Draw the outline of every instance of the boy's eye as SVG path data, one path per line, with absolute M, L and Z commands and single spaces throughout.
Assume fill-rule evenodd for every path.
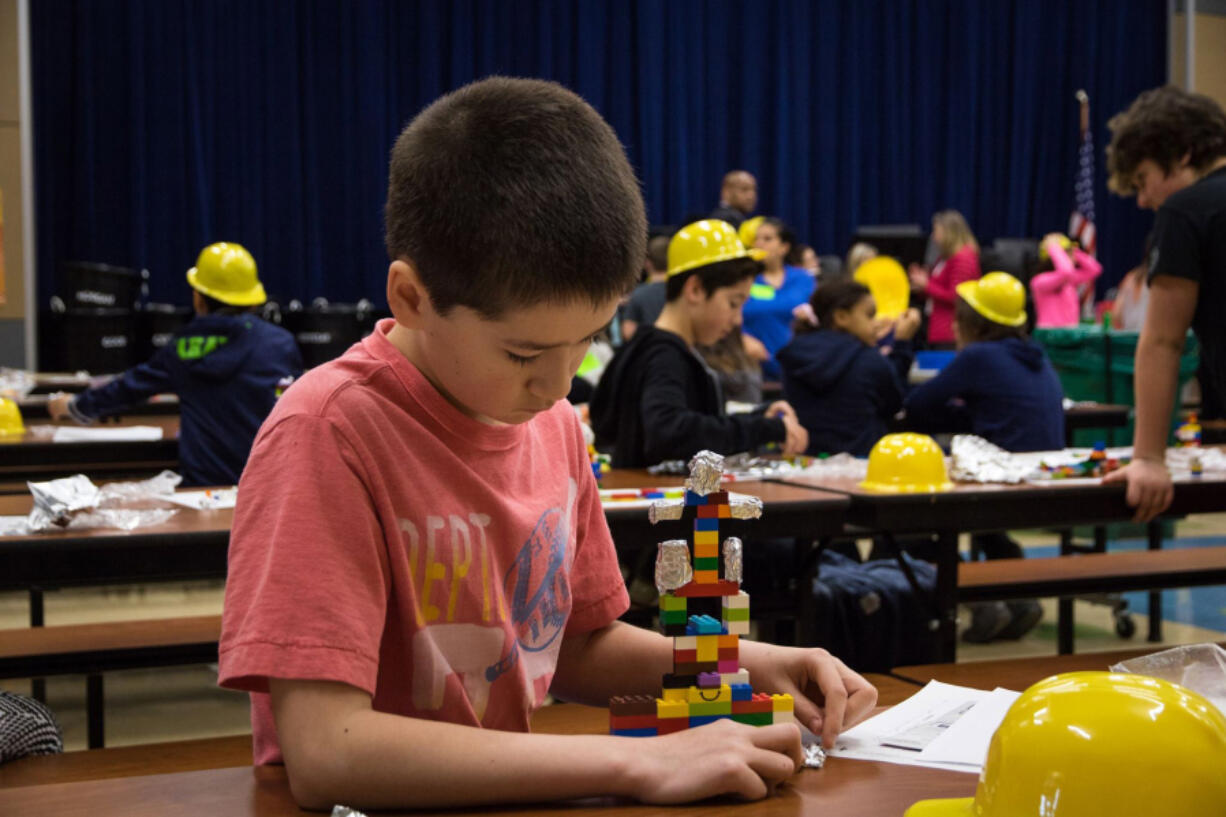
M 506 352 L 507 357 L 513 362 L 521 366 L 525 366 L 535 360 L 537 356 L 523 356 L 507 351 Z

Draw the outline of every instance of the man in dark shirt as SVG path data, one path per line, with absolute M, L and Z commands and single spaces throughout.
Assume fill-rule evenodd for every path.
M 757 207 L 757 182 L 752 174 L 744 170 L 732 170 L 725 175 L 721 186 L 719 207 L 710 214 L 710 218 L 723 220 L 738 229 L 747 216 Z
M 1165 449 L 1176 392 L 1176 374 L 1189 325 L 1197 335 L 1210 386 L 1220 393 L 1226 386 L 1226 323 L 1220 314 L 1226 299 L 1226 113 L 1210 98 L 1168 86 L 1142 93 L 1127 110 L 1109 121 L 1114 136 L 1107 150 L 1110 188 L 1124 195 L 1136 194 L 1139 207 L 1157 210 L 1149 259 L 1148 283 L 1150 288 L 1148 312 L 1137 346 L 1135 363 L 1136 417 L 1133 461 L 1128 467 L 1108 476 L 1105 481 L 1128 483 L 1127 500 L 1136 510 L 1136 520 L 1145 522 L 1161 513 L 1173 500 L 1173 486 L 1165 465 Z

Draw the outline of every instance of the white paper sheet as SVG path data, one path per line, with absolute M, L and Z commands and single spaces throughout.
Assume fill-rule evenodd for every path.
M 208 510 L 230 508 L 234 508 L 236 504 L 237 492 L 236 487 L 203 490 L 179 491 L 166 499 L 181 506 L 197 510 Z
M 986 731 L 988 741 L 1001 721 L 998 717 L 993 723 L 995 707 L 980 708 L 980 704 L 993 698 L 996 693 L 930 681 L 926 686 L 910 698 L 840 735 L 830 755 L 840 757 L 871 760 L 973 773 L 980 773 L 987 748 L 987 742 L 980 742 L 979 735 Z M 948 744 L 950 732 L 955 728 L 966 731 L 968 746 Z M 938 746 L 938 758 L 925 754 L 934 745 Z M 970 761 L 946 759 L 952 757 L 978 759 Z
M 928 744 L 920 753 L 924 760 L 966 764 L 982 767 L 985 762 L 991 738 L 1002 722 L 1007 711 L 1021 694 L 1002 688 L 998 688 L 973 706 L 973 717 L 962 717 Z
M 28 532 L 27 516 L 0 516 L 0 536 L 9 535 L 26 535 Z
M 131 441 L 156 441 L 163 439 L 163 429 L 155 426 L 129 426 L 104 428 L 57 426 L 52 437 L 53 442 L 108 442 Z

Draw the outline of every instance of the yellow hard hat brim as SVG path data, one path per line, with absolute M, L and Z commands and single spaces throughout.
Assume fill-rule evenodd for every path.
M 970 817 L 974 812 L 974 797 L 967 798 L 956 798 L 934 799 L 919 801 L 905 811 L 904 817 Z
M 669 278 L 698 268 L 740 258 L 748 258 L 756 262 L 762 262 L 766 255 L 765 251 L 755 248 L 742 251 L 735 251 L 724 253 L 718 256 L 698 259 L 685 264 L 681 264 L 674 268 L 670 268 L 667 274 Z
M 978 297 L 978 280 L 960 282 L 955 288 L 957 295 L 967 302 L 977 313 L 992 322 L 1007 326 L 1015 327 L 1024 325 L 1028 316 L 1024 309 L 1014 318 L 1009 318 L 996 312 L 982 303 Z
M 907 484 L 885 483 L 866 480 L 859 483 L 859 487 L 866 490 L 884 493 L 928 493 L 949 491 L 953 489 L 953 483 L 948 481 L 937 483 L 911 483 Z
M 206 287 L 199 282 L 196 267 L 191 267 L 186 274 L 186 279 L 191 287 L 204 295 L 226 304 L 236 306 L 254 306 L 264 304 L 267 299 L 265 291 L 261 283 L 257 282 L 252 288 L 241 292 L 224 292 Z

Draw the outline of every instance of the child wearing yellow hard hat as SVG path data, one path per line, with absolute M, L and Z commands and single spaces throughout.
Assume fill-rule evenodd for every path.
M 159 393 L 173 393 L 179 395 L 181 418 L 179 442 L 180 469 L 186 485 L 236 485 L 258 430 L 279 395 L 302 371 L 301 356 L 292 334 L 263 320 L 253 312 L 267 300 L 254 259 L 244 247 L 232 242 L 218 242 L 205 247 L 186 274 L 196 316 L 148 361 L 133 368 L 108 383 L 75 396 L 58 396 L 48 403 L 53 419 L 69 418 L 87 424 L 103 416 L 118 413 Z
M 958 354 L 935 378 L 916 387 L 905 400 L 906 426 L 924 432 L 970 432 L 1008 451 L 1058 450 L 1064 447 L 1063 391 L 1057 376 L 1043 349 L 1026 336 L 1026 292 L 1020 281 L 1004 272 L 991 272 L 976 280 L 963 282 L 956 287 L 954 332 Z M 984 642 L 995 637 L 1019 637 L 1037 622 L 1041 612 L 1036 602 L 1029 601 L 1004 603 L 973 608 L 978 615 L 964 639 Z M 1019 545 L 1003 533 L 977 534 L 973 542 L 991 559 L 1024 556 Z
M 667 303 L 653 326 L 640 328 L 631 341 L 619 351 L 604 373 L 591 402 L 591 417 L 599 448 L 612 448 L 613 467 L 646 467 L 666 460 L 687 459 L 703 448 L 732 453 L 755 449 L 768 443 L 781 443 L 785 454 L 803 453 L 809 440 L 790 405 L 781 401 L 751 414 L 728 415 L 719 381 L 694 348 L 712 345 L 741 325 L 741 313 L 754 279 L 762 267 L 759 253 L 745 248 L 731 224 L 716 220 L 701 220 L 680 229 L 670 242 L 668 256 Z

